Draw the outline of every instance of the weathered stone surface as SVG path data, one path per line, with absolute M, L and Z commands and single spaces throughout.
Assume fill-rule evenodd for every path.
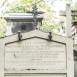
M 66 70 L 66 54 L 65 49 L 66 49 L 64 44 L 57 43 L 55 42 L 51 42 L 43 39 L 35 38 L 30 38 L 32 39 L 25 40 L 20 43 L 21 42 L 10 43 L 12 44 L 7 44 L 5 47 L 5 67 L 6 71 L 5 69 L 6 73 L 8 71 L 14 71 L 14 72 L 18 71 L 22 72 L 29 71 L 37 71 L 44 70 L 52 72 L 53 71 L 57 71 L 57 72 L 61 71 Z
M 71 23 L 72 19 L 71 14 L 71 8 L 70 4 L 66 4 L 66 12 L 64 11 L 60 11 L 60 16 L 66 16 L 66 31 L 65 32 L 67 37 L 71 37 L 71 28 L 72 24 Z
M 23 76 L 14 76 L 13 77 L 35 77 L 33 76 L 37 77 L 66 77 L 66 75 L 64 74 L 60 74 L 62 75 L 58 74 L 54 74 L 50 75 L 52 74 L 45 75 L 47 74 L 40 75 L 39 73 L 38 76 L 36 75 L 38 74 L 35 75 L 30 76 L 32 75 Z M 4 77 L 8 77 L 8 76 L 6 76 Z M 9 76 L 10 77 L 12 77 L 12 76 Z
M 34 30 L 33 21 L 33 15 L 32 14 L 22 13 L 7 13 L 4 17 L 7 22 L 7 26 L 6 30 L 7 28 L 6 35 L 7 36 L 12 35 L 18 33 L 18 31 L 21 31 L 23 33 L 24 32 L 28 32 L 32 30 Z M 41 25 L 42 27 L 43 14 L 38 14 L 37 17 L 37 28 L 39 31 L 40 27 Z
M 35 31 L 26 32 L 28 33 L 24 33 L 20 34 L 22 35 L 22 40 L 20 41 L 18 41 L 18 35 L 14 35 L 0 39 L 0 46 L 3 46 L 1 47 L 0 48 L 0 57 L 1 55 L 0 62 L 0 77 L 13 77 L 11 76 L 16 77 L 35 77 L 33 76 L 38 77 L 36 76 L 41 77 L 45 77 L 43 76 L 48 77 L 74 77 L 74 68 L 73 64 L 74 66 L 73 57 L 73 44 L 72 39 L 56 35 L 52 34 L 53 38 L 52 36 L 52 41 L 50 41 L 48 36 L 49 34 L 50 33 L 45 33 L 40 31 L 34 30 Z

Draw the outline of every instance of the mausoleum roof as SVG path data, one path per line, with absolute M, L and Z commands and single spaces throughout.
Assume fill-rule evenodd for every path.
M 33 19 L 33 15 L 32 14 L 24 13 L 7 13 L 7 15 L 6 13 L 4 17 L 6 21 L 7 20 L 21 20 L 19 19 L 26 20 L 30 20 L 31 19 L 32 20 Z M 38 14 L 37 17 L 37 19 L 42 20 L 43 18 L 43 14 Z

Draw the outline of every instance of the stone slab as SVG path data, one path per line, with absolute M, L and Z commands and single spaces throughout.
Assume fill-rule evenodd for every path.
M 51 77 L 74 77 L 74 67 L 73 50 L 73 40 L 70 38 L 64 37 L 57 35 L 52 34 L 52 39 L 50 42 L 48 35 L 49 37 L 49 33 L 46 33 L 36 30 L 28 32 L 27 32 L 28 33 L 24 33 L 20 34 L 22 35 L 22 40 L 20 41 L 18 40 L 18 36 L 17 34 L 15 35 L 10 36 L 0 39 L 0 58 L 1 56 L 0 61 L 0 77 L 17 77 L 17 76 L 21 77 L 25 76 L 26 77 L 26 74 L 29 74 L 28 77 L 30 76 L 30 77 L 34 75 L 32 74 L 38 74 L 34 76 L 36 77 L 39 76 L 40 73 L 40 77 L 41 77 L 41 74 L 46 74 L 42 76 Z M 11 69 L 13 70 L 10 70 Z M 17 75 L 18 74 L 20 75 Z
M 5 49 L 5 72 L 23 72 L 23 73 L 31 71 L 37 71 L 35 72 L 39 71 L 40 73 L 40 69 L 42 71 L 46 71 L 48 72 L 49 70 L 49 73 L 53 71 L 62 72 L 60 71 L 65 71 L 66 69 L 66 50 L 65 52 L 66 48 L 65 45 L 60 43 L 52 42 L 42 39 L 36 38 L 33 38 L 19 42 L 12 43 L 10 44 L 6 44 Z
M 66 77 L 66 74 L 51 74 L 53 75 L 49 74 L 40 74 L 42 75 L 38 74 L 37 75 L 33 74 L 35 75 L 28 75 L 24 76 L 26 75 L 22 76 L 23 75 L 19 76 L 4 76 L 7 77 Z

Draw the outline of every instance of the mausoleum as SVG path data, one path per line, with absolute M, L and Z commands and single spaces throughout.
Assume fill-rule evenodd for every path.
M 7 22 L 7 29 L 6 36 L 18 33 L 18 31 L 24 32 L 28 32 L 29 31 L 34 30 L 33 27 L 33 15 L 32 14 L 24 13 L 7 13 L 4 17 Z M 37 17 L 37 27 L 39 30 L 41 25 L 42 27 L 43 14 L 38 14 Z

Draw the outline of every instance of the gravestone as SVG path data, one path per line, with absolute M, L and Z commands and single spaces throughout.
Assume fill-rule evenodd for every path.
M 45 33 L 37 30 L 35 30 L 25 33 L 20 34 L 22 35 L 21 41 L 18 40 L 18 36 L 17 34 L 15 35 L 10 36 L 0 39 L 0 77 L 74 77 L 74 68 L 73 64 L 74 66 L 73 57 L 73 42 L 71 38 L 68 38 L 57 35 L 52 34 L 52 39 L 50 42 L 48 35 L 49 37 L 49 33 Z

